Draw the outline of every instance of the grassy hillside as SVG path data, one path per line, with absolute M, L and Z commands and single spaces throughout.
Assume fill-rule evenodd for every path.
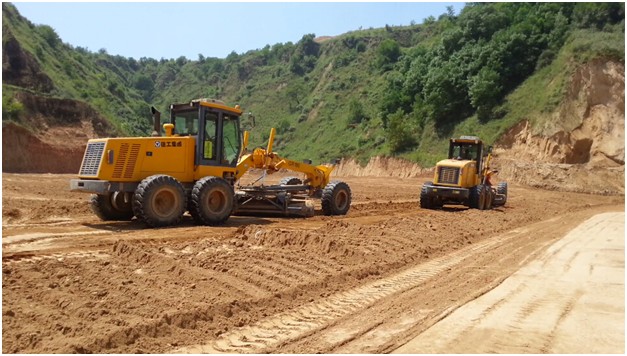
M 294 160 L 308 158 L 318 162 L 349 156 L 364 160 L 373 155 L 397 155 L 428 165 L 442 157 L 448 136 L 475 133 L 491 144 L 508 128 L 525 118 L 544 119 L 563 97 L 565 84 L 576 65 L 599 57 L 624 61 L 624 3 L 509 3 L 468 5 L 457 15 L 450 13 L 426 20 L 420 25 L 354 31 L 337 37 L 317 40 L 314 34 L 306 34 L 296 43 L 279 43 L 242 54 L 232 53 L 226 58 L 135 59 L 109 55 L 103 50 L 95 53 L 65 44 L 48 25 L 34 25 L 22 17 L 11 4 L 3 3 L 3 119 L 19 121 L 29 108 L 21 108 L 11 93 L 24 90 L 42 95 L 85 101 L 111 121 L 123 135 L 147 134 L 151 127 L 148 108 L 152 105 L 165 112 L 169 103 L 204 97 L 221 99 L 230 104 L 239 104 L 255 117 L 256 127 L 247 113 L 243 119 L 244 127 L 252 130 L 252 144 L 263 145 L 272 126 L 279 130 L 275 148 Z M 28 65 L 15 66 L 17 58 Z

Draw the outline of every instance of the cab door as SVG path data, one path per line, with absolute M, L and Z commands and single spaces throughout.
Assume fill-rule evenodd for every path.
M 199 139 L 196 150 L 196 166 L 236 167 L 241 147 L 239 120 L 239 116 L 209 107 L 201 107 L 199 114 Z

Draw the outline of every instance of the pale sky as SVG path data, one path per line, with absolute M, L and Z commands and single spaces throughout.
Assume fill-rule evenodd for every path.
M 333 36 L 360 29 L 380 28 L 386 25 L 409 25 L 412 21 L 420 23 L 429 16 L 437 17 L 446 12 L 447 6 L 452 6 L 458 15 L 465 3 L 461 2 L 312 2 L 308 3 L 300 2 L 194 2 L 190 3 L 152 2 L 127 3 L 121 2 L 98 3 L 74 2 L 57 3 L 51 2 L 13 2 L 20 14 L 35 24 L 43 24 L 51 26 L 65 43 L 87 48 L 94 53 L 103 48 L 110 54 L 136 58 L 147 57 L 156 59 L 186 57 L 195 61 L 199 56 L 224 58 L 233 51 L 239 54 L 278 43 L 297 42 L 306 34 L 313 33 L 317 36 Z

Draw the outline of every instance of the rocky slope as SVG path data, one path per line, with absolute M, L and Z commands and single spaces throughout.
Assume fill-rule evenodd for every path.
M 50 98 L 35 95 L 23 92 L 17 95 L 20 101 L 29 109 L 25 119 L 19 123 L 8 121 L 3 121 L 2 134 L 2 163 L 4 172 L 21 173 L 77 173 L 80 166 L 87 141 L 91 138 L 110 136 L 116 132 L 109 123 L 87 104 L 75 100 Z
M 81 101 L 51 97 L 55 87 L 50 77 L 43 72 L 37 61 L 29 52 L 24 50 L 7 27 L 3 27 L 3 85 L 9 85 L 15 91 L 14 99 L 25 108 L 17 120 L 2 120 L 2 160 L 3 172 L 22 173 L 76 173 L 79 169 L 87 140 L 91 138 L 112 136 L 117 133 L 116 129 L 92 107 Z
M 624 194 L 625 136 L 625 120 L 624 63 L 598 59 L 578 68 L 572 78 L 566 96 L 549 121 L 542 127 L 533 127 L 527 119 L 512 128 L 495 144 L 495 153 L 502 177 L 517 182 L 531 185 L 577 191 L 604 193 L 618 192 Z

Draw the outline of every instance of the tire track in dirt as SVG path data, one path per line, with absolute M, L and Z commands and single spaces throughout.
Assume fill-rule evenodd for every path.
M 371 307 L 366 318 L 359 315 L 354 315 L 321 332 L 310 339 L 281 350 L 287 352 L 297 349 L 314 350 L 326 353 L 387 353 L 399 346 L 398 342 L 427 328 L 451 313 L 470 299 L 473 299 L 498 285 L 504 278 L 492 275 L 493 280 L 486 285 L 485 275 L 490 276 L 495 268 L 501 268 L 501 260 L 513 268 L 546 246 L 546 242 L 527 238 L 528 228 L 522 228 L 491 238 L 498 243 L 486 249 L 468 248 L 472 253 L 457 265 L 419 286 L 395 295 Z M 516 261 L 512 266 L 513 248 L 519 246 L 530 254 L 522 261 Z M 461 290 L 464 296 L 456 300 L 446 298 L 456 294 L 455 289 Z M 468 287 L 459 282 L 467 278 Z M 410 305 L 417 305 L 418 309 L 411 308 Z M 338 335 L 335 339 L 328 335 Z M 429 300 L 436 302 L 425 302 Z
M 624 300 L 624 255 L 622 266 L 610 267 L 621 271 L 615 280 L 608 280 L 607 275 L 599 276 L 591 275 L 589 265 L 597 263 L 608 265 L 600 256 L 608 249 L 604 246 L 624 246 L 624 213 L 596 215 L 583 223 L 575 230 L 551 246 L 536 260 L 531 262 L 506 280 L 497 288 L 461 308 L 438 324 L 419 335 L 416 339 L 395 351 L 399 353 L 425 352 L 430 353 L 446 352 L 457 353 L 510 353 L 615 352 L 624 349 L 624 324 L 619 329 L 607 327 L 624 321 L 624 301 L 622 310 L 616 310 L 611 301 Z M 586 314 L 576 314 L 584 310 Z M 608 215 L 610 222 L 604 220 Z M 617 284 L 621 275 L 623 280 Z
M 395 294 L 412 288 L 459 264 L 464 260 L 481 254 L 505 242 L 518 238 L 525 233 L 524 229 L 519 229 L 484 241 L 453 253 L 445 257 L 437 258 L 401 273 L 365 285 L 345 292 L 341 292 L 319 301 L 303 305 L 303 306 L 274 316 L 251 325 L 221 335 L 218 339 L 205 344 L 185 347 L 173 350 L 177 353 L 263 353 L 284 343 L 295 341 L 331 325 L 334 321 L 366 308 L 380 300 Z M 269 337 L 263 335 L 274 335 Z
M 110 255 L 104 251 L 75 252 L 59 253 L 54 253 L 43 255 L 37 255 L 29 253 L 20 253 L 12 254 L 5 256 L 3 253 L 3 264 L 7 264 L 9 266 L 21 263 L 36 263 L 45 259 L 62 261 L 69 258 L 77 258 L 84 259 L 87 261 L 93 261 L 101 259 L 107 259 L 111 257 Z

